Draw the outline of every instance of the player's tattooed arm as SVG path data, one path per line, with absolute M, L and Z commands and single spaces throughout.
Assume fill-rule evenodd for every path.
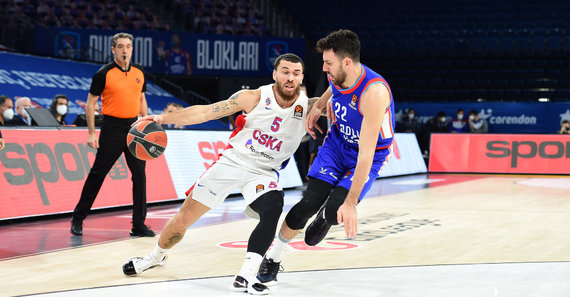
M 226 100 L 215 103 L 211 105 L 211 112 L 215 115 L 216 119 L 218 119 L 235 113 L 240 110 L 239 105 L 237 102 L 239 95 L 245 91 L 241 90 L 232 95 Z

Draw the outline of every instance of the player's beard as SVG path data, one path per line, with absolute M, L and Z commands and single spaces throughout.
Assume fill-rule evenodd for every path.
M 342 88 L 344 88 L 346 87 L 343 87 L 343 83 L 344 83 L 346 79 L 347 73 L 341 69 L 338 74 L 333 75 L 332 77 L 330 73 L 329 72 L 329 76 L 331 76 L 334 84 Z
M 276 89 L 277 93 L 284 101 L 289 102 L 295 100 L 300 94 L 300 86 L 298 85 L 294 87 L 293 92 L 287 92 L 285 89 L 285 83 L 276 82 Z

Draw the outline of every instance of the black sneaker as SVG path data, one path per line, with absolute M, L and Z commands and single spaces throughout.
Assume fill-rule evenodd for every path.
M 269 294 L 270 291 L 269 291 L 268 287 L 263 284 L 256 282 L 252 284 L 251 284 L 243 277 L 237 274 L 232 285 L 231 290 L 231 291 L 238 292 L 248 292 L 249 294 L 256 295 L 265 295 Z
M 248 281 L 243 278 L 242 276 L 236 275 L 236 276 L 232 285 L 231 290 L 235 292 L 245 292 L 247 291 Z
M 145 271 L 152 268 L 159 266 L 164 266 L 166 263 L 167 255 L 164 256 L 161 261 L 157 262 L 149 255 L 142 257 L 136 257 L 132 258 L 128 261 L 122 267 L 123 273 L 128 276 L 136 276 Z
M 82 221 L 76 221 L 72 219 L 71 221 L 71 225 L 70 232 L 74 235 L 82 236 Z
M 316 217 L 313 221 L 309 226 L 305 232 L 305 236 L 304 240 L 307 245 L 311 246 L 315 246 L 325 238 L 328 232 L 331 227 L 331 225 L 327 223 L 324 217 L 324 212 L 325 208 L 323 204 Z
M 274 262 L 273 259 L 268 259 L 264 257 L 261 264 L 257 275 L 257 279 L 263 284 L 267 286 L 274 286 L 277 284 L 277 280 L 276 276 L 280 270 L 283 270 L 279 262 Z
M 149 228 L 146 225 L 142 224 L 144 225 L 137 226 L 133 226 L 133 227 L 130 232 L 131 237 L 132 236 L 147 237 L 153 237 L 155 236 L 155 232 L 154 232 Z

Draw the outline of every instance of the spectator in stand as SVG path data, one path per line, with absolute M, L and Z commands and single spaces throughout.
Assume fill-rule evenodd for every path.
M 162 60 L 164 60 L 166 68 L 166 73 L 170 74 L 191 75 L 191 57 L 189 53 L 185 50 L 181 48 L 181 40 L 179 35 L 175 33 L 171 38 L 171 48 L 167 50 L 162 50 L 157 48 L 157 50 L 161 56 Z
M 19 97 L 15 103 L 15 109 L 16 113 L 11 121 L 7 122 L 9 126 L 32 126 L 32 120 L 30 116 L 25 109 L 27 108 L 31 108 L 32 106 L 30 98 L 26 97 Z
M 467 133 L 469 127 L 467 121 L 464 117 L 464 110 L 460 108 L 461 109 L 458 109 L 456 114 L 456 118 L 452 119 L 452 121 L 450 127 L 450 132 L 453 133 Z
M 397 123 L 396 128 L 395 126 L 397 132 L 408 133 L 414 133 L 415 135 L 421 150 L 423 153 L 424 151 L 426 155 L 429 148 L 429 134 L 425 133 L 424 129 L 421 123 L 416 115 L 414 108 L 409 108 L 406 115 L 401 122 Z
M 1 94 L 0 99 L 0 126 L 2 126 L 7 125 L 7 121 L 8 123 L 14 116 L 14 112 L 13 107 L 14 107 L 12 99 L 7 96 Z
M 561 134 L 570 134 L 570 124 L 568 120 L 562 120 L 561 125 L 561 127 L 560 130 L 556 133 Z
M 100 112 L 100 105 L 96 101 L 94 108 L 95 123 L 95 127 L 100 127 L 102 123 L 103 117 L 103 116 Z M 82 127 L 87 126 L 86 114 L 84 112 L 83 114 L 79 114 L 74 121 L 73 124 L 79 127 Z
M 0 132 L 0 151 L 4 149 L 5 145 L 5 142 L 2 136 L 1 130 Z
M 40 19 L 45 17 L 48 13 L 49 9 L 49 7 L 45 1 L 40 1 L 36 9 L 36 17 Z
M 163 110 L 163 113 L 171 113 L 180 110 L 184 109 L 184 108 L 181 104 L 173 102 L 169 102 Z M 162 127 L 165 129 L 184 129 L 185 127 L 184 125 L 174 124 L 162 124 Z
M 49 8 L 45 17 L 39 21 L 42 23 L 42 24 L 48 27 L 60 27 L 61 25 L 58 18 L 55 13 L 55 8 Z
M 450 131 L 449 124 L 445 112 L 441 111 L 439 111 L 436 116 L 436 117 L 429 120 L 426 124 L 428 130 L 430 134 L 433 133 L 446 133 Z
M 400 125 L 396 125 L 396 131 L 398 132 L 409 133 L 419 133 L 421 129 L 421 124 L 415 116 L 415 111 L 413 108 L 409 108 L 407 112 L 407 114 L 399 124 Z
M 418 139 L 419 145 L 423 155 L 424 159 L 427 159 L 429 155 L 431 136 L 432 133 L 448 133 L 450 128 L 447 119 L 445 112 L 439 111 L 436 116 L 428 120 L 425 124 L 424 128 L 421 133 L 419 133 L 420 137 Z
M 479 117 L 479 115 L 476 110 L 471 110 L 469 114 L 469 120 L 468 118 L 469 127 L 469 131 L 472 133 L 487 133 L 488 131 L 488 124 L 486 120 Z
M 69 101 L 67 96 L 63 94 L 59 94 L 54 97 L 50 106 L 49 109 L 52 115 L 53 115 L 60 125 L 67 125 L 67 122 L 65 121 L 65 117 L 67 113 L 68 109 L 68 101 Z

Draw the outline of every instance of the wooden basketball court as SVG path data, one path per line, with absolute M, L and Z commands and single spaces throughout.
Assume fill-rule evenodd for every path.
M 304 246 L 302 234 L 291 243 L 282 262 L 285 271 L 279 274 L 279 285 L 271 290 L 274 296 L 570 296 L 570 233 L 566 229 L 570 220 L 570 176 L 459 175 L 429 174 L 377 180 L 368 195 L 359 206 L 359 233 L 356 239 L 346 240 L 342 225 L 333 227 L 324 242 L 315 247 Z M 120 266 L 130 258 L 150 253 L 158 238 L 129 238 L 130 211 L 91 215 L 85 222 L 83 239 L 69 234 L 69 219 L 64 219 L 0 226 L 0 253 L 4 255 L 0 263 L 0 296 L 14 296 L 39 294 L 43 296 L 228 296 L 245 296 L 245 293 L 230 293 L 229 287 L 244 258 L 247 238 L 257 222 L 242 215 L 243 199 L 232 199 L 212 211 L 187 232 L 185 238 L 170 251 L 167 265 L 148 271 L 137 277 L 124 277 Z M 180 204 L 150 208 L 147 221 L 158 232 Z M 301 189 L 286 191 L 286 212 L 300 198 Z

